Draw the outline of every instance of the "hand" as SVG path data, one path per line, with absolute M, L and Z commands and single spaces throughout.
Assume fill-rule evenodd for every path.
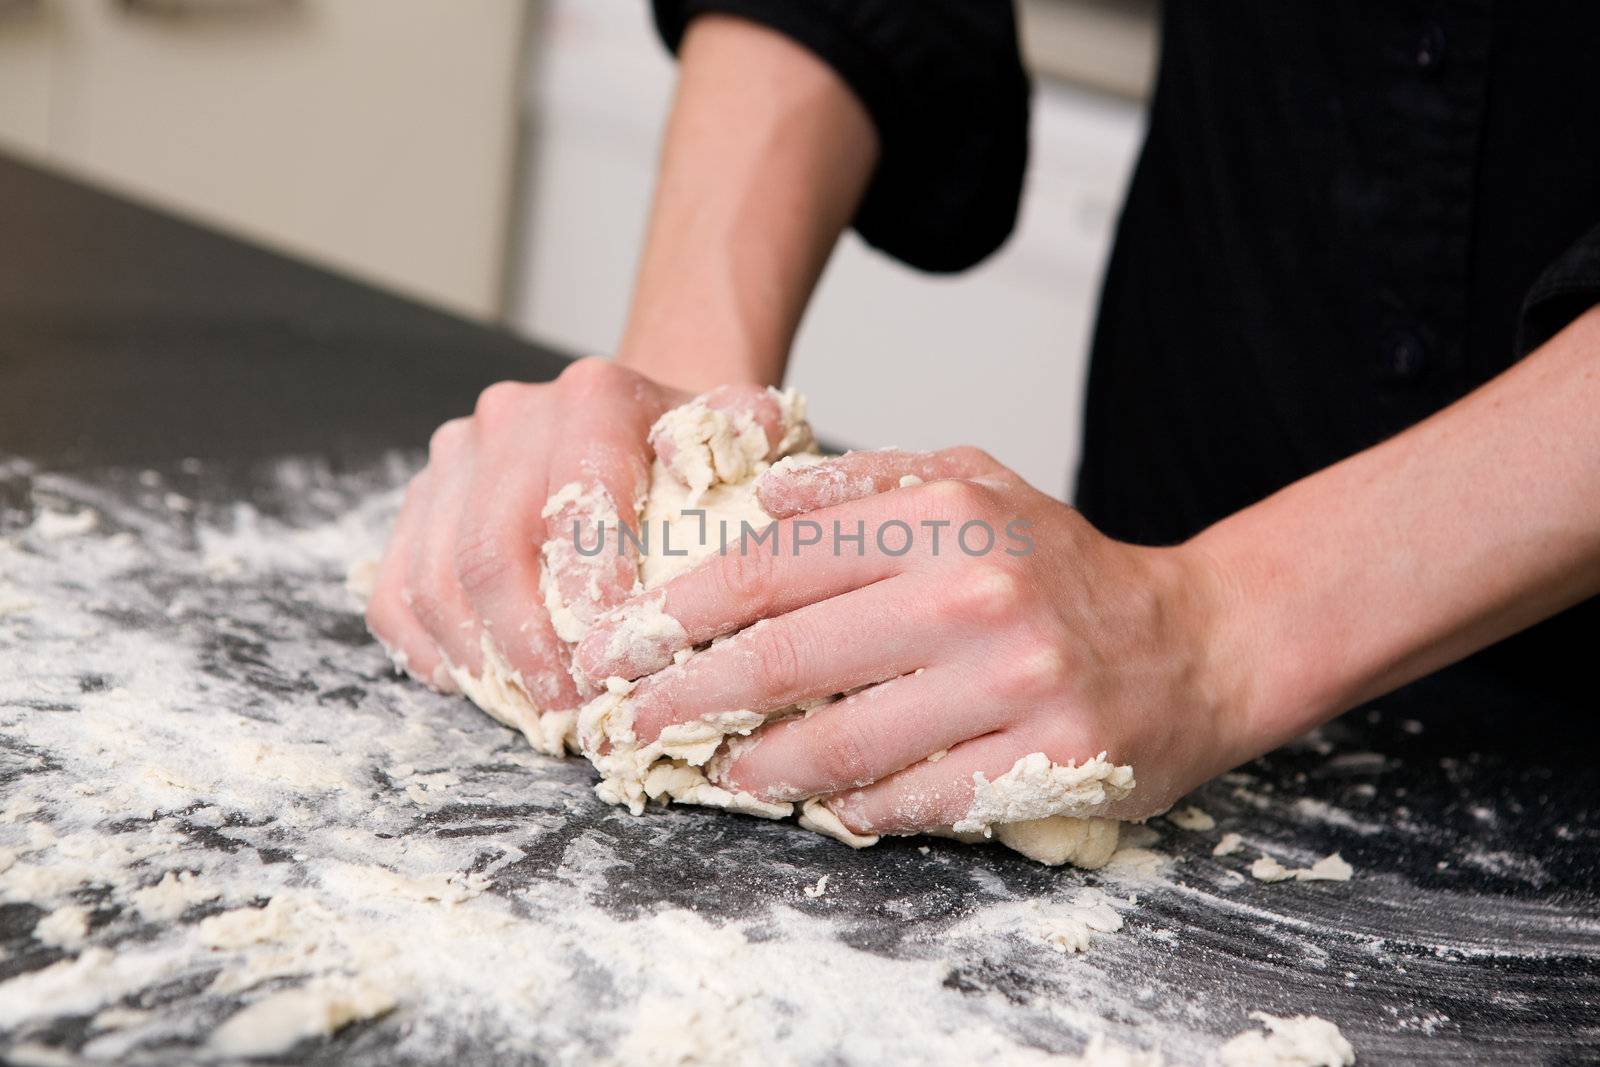
M 975 771 L 994 781 L 1023 756 L 1042 751 L 1058 764 L 1106 753 L 1113 762 L 1133 764 L 1138 785 L 1129 797 L 1096 814 L 1132 819 L 1157 813 L 1195 786 L 1252 754 L 1232 714 L 1238 695 L 1224 663 L 1214 662 L 1209 641 L 1228 606 L 1224 583 L 1205 557 L 1183 548 L 1151 549 L 1116 542 L 1097 533 L 1075 510 L 1035 490 L 981 451 L 956 449 L 938 453 L 866 452 L 767 474 L 757 491 L 764 508 L 779 519 L 779 550 L 734 548 L 665 586 L 664 610 L 684 626 L 687 646 L 739 631 L 682 663 L 641 679 L 633 693 L 635 731 L 647 743 L 668 725 L 735 708 L 769 713 L 832 694 L 851 694 L 810 714 L 769 724 L 732 749 L 724 784 L 776 801 L 823 795 L 849 828 L 860 833 L 906 833 L 956 823 L 970 807 Z M 662 665 L 607 660 L 610 628 L 604 620 L 579 647 L 577 665 L 594 682 L 617 672 L 632 677 Z M 807 521 L 826 531 L 821 544 L 796 549 L 796 536 Z M 864 552 L 847 543 L 834 552 L 831 531 L 857 532 L 866 530 Z M 881 528 L 892 552 L 916 534 L 904 555 L 888 555 L 875 540 Z
M 648 433 L 657 417 L 689 396 L 601 359 L 575 362 L 552 384 L 498 383 L 482 392 L 473 415 L 443 424 L 431 438 L 428 465 L 412 480 L 382 561 L 367 612 L 368 626 L 408 674 L 440 690 L 451 691 L 450 666 L 480 675 L 486 645 L 503 657 L 539 710 L 572 709 L 583 697 L 570 671 L 571 640 L 596 616 L 636 591 L 637 560 L 612 551 L 584 557 L 574 549 L 570 533 L 574 522 L 587 526 L 599 514 L 637 526 L 639 505 L 648 486 L 651 455 Z M 775 433 L 777 408 L 762 388 L 732 385 L 712 393 L 708 402 L 721 407 L 745 406 Z M 554 622 L 547 606 L 547 587 L 553 584 L 560 610 Z

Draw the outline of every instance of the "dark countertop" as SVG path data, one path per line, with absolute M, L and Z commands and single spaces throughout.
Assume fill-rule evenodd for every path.
M 318 926 L 317 952 L 382 979 L 400 1005 L 387 1015 L 295 1047 L 296 1062 L 586 1062 L 639 1032 L 649 1002 L 693 1006 L 705 1027 L 738 1031 L 744 1057 L 861 1062 L 1074 1051 L 1092 1031 L 1198 1063 L 1254 1009 L 1335 1020 L 1366 1063 L 1580 1063 L 1600 1060 L 1600 776 L 1589 745 L 1500 746 L 1467 716 L 1401 720 L 1377 705 L 1205 788 L 1193 799 L 1218 819 L 1216 833 L 1184 833 L 1157 819 L 1160 876 L 1049 870 L 997 849 L 898 840 L 859 854 L 779 824 L 682 809 L 631 818 L 594 800 L 582 764 L 541 760 L 469 707 L 392 679 L 342 594 L 343 552 L 371 544 L 430 431 L 500 378 L 548 379 L 564 364 L 559 354 L 211 232 L 26 165 L 0 159 L 0 860 L 0 1044 L 5 1055 L 72 1053 L 88 1062 L 185 1060 L 239 1003 L 329 966 L 280 970 L 243 995 L 183 941 L 208 915 L 297 893 L 355 926 Z M 1114 896 L 1125 926 L 1076 957 L 1039 943 L 1033 906 L 1060 907 L 1088 886 Z M 377 866 L 419 879 L 431 871 L 485 874 L 458 905 L 397 890 L 338 896 L 344 870 Z M 1263 850 L 1301 864 L 1336 849 L 1357 868 L 1353 882 L 1260 884 L 1238 874 Z M 130 905 L 133 890 L 182 868 L 221 891 L 160 920 Z M 130 978 L 77 944 L 42 941 L 36 924 L 63 906 L 86 908 L 89 943 L 148 968 Z M 519 966 L 530 966 L 526 1020 L 465 1009 Z M 42 1001 L 39 974 L 90 961 L 102 999 Z M 418 982 L 416 958 L 437 930 L 450 930 L 436 982 Z M 86 528 L 49 532 L 42 512 L 94 516 Z M 1227 829 L 1245 835 L 1241 854 L 1214 859 L 1210 848 Z M 737 991 L 703 984 L 695 967 L 738 977 Z M 638 960 L 607 938 L 639 938 Z M 70 844 L 105 839 L 101 857 Z M 540 966 L 562 979 L 535 989 Z M 824 895 L 799 892 L 828 874 Z

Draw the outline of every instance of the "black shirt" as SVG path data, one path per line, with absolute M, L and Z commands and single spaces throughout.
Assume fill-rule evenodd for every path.
M 1600 5 L 1588 0 L 1381 0 L 1329 3 L 1318 0 L 1168 1 L 1164 11 L 1159 74 L 1144 147 L 1116 235 L 1093 348 L 1076 504 L 1107 535 L 1145 544 L 1175 543 L 1301 477 L 1378 442 L 1465 395 L 1600 300 Z M 829 62 L 863 99 L 879 130 L 884 156 L 855 224 L 866 240 L 913 265 L 934 270 L 962 268 L 997 247 L 1011 228 L 1026 160 L 1027 92 L 1010 4 L 996 0 L 657 0 L 657 23 L 671 46 L 695 12 L 736 12 L 787 33 Z M 1417 685 L 1400 703 L 1594 712 L 1589 657 L 1600 641 L 1600 603 L 1592 601 Z

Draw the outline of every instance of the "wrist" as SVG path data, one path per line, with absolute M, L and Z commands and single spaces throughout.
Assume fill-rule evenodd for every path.
M 1246 581 L 1198 537 L 1176 547 L 1158 550 L 1163 558 L 1164 586 L 1180 631 L 1188 637 L 1193 697 L 1209 714 L 1216 766 L 1210 770 L 1215 775 L 1249 760 L 1279 744 L 1262 709 L 1272 703 L 1269 674 L 1262 665 L 1272 663 L 1272 652 L 1265 644 L 1253 615 Z
M 1247 512 L 1205 530 L 1179 549 L 1212 586 L 1209 653 L 1219 688 L 1232 703 L 1237 762 L 1244 762 L 1290 741 L 1328 720 L 1349 704 L 1341 695 L 1347 683 L 1340 671 L 1349 667 L 1348 657 L 1333 654 L 1297 586 L 1304 576 L 1288 561 L 1252 542 L 1256 534 Z
M 722 385 L 777 385 L 782 381 L 783 359 L 763 355 L 746 346 L 705 336 L 691 337 L 676 331 L 636 331 L 630 328 L 614 354 L 614 362 L 662 385 L 692 394 L 703 393 Z

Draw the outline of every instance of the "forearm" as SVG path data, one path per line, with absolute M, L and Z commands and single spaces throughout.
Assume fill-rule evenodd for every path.
M 1508 372 L 1397 437 L 1330 467 L 1215 525 L 1190 542 L 1225 580 L 1228 605 L 1217 655 L 1243 707 L 1243 735 L 1256 751 L 1272 747 L 1365 700 L 1377 697 L 1600 592 L 1600 310 L 1595 308 Z
M 851 220 L 877 161 L 877 136 L 867 113 L 845 84 L 817 57 L 779 34 L 734 17 L 703 16 L 693 22 L 681 46 L 681 76 L 664 143 L 651 219 L 618 361 L 663 383 L 698 392 L 726 382 L 777 384 L 806 303 L 838 237 Z

